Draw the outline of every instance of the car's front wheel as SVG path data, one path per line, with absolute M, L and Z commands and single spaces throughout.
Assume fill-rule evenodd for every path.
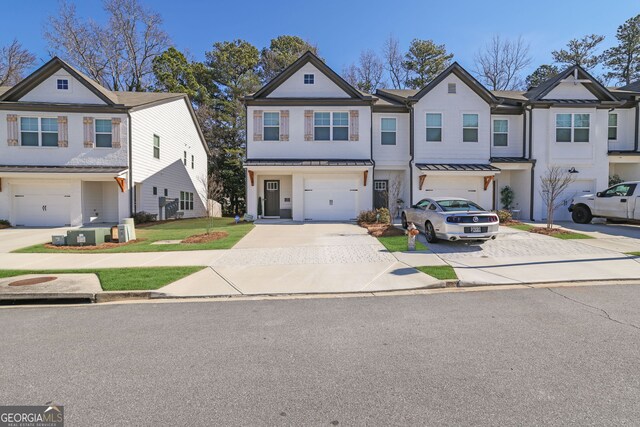
M 590 223 L 593 217 L 589 208 L 585 206 L 577 206 L 573 208 L 572 215 L 572 220 L 576 223 L 582 224 L 586 224 Z
M 407 217 L 406 219 L 406 214 L 403 212 L 401 216 L 401 221 L 403 229 L 407 229 L 408 228 Z
M 425 224 L 425 236 L 428 243 L 437 243 L 439 239 L 437 237 L 435 231 L 431 222 L 427 221 Z

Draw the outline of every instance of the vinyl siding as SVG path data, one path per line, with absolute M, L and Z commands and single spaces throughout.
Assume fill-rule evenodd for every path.
M 53 75 L 48 78 L 21 98 L 20 102 L 36 102 L 59 103 L 69 103 L 92 104 L 105 105 L 105 102 L 98 97 L 94 93 L 63 69 L 60 69 Z M 57 79 L 67 79 L 69 82 L 69 90 L 57 90 Z
M 327 98 L 347 98 L 350 96 L 346 93 L 323 73 L 309 62 L 300 69 L 267 96 L 267 98 L 274 98 L 291 97 L 295 98 L 302 97 Z M 314 74 L 314 84 L 304 84 L 304 74 Z

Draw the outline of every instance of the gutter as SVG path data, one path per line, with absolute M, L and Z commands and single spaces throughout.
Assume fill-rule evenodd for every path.
M 535 162 L 531 166 L 530 193 L 530 210 L 529 215 L 531 221 L 534 221 L 534 206 L 535 184 Z M 529 130 L 529 152 L 528 159 L 531 160 L 532 158 L 532 141 L 533 119 L 533 106 L 530 111 Z
M 372 168 L 371 187 L 372 185 L 372 200 L 371 198 L 372 203 L 372 207 L 375 208 L 375 192 L 373 188 L 373 184 L 375 177 L 375 169 L 376 165 L 373 154 L 373 103 L 370 108 L 370 159 L 373 165 Z
M 413 175 L 414 151 L 414 108 L 412 104 L 407 103 L 407 105 L 410 109 L 410 149 L 409 172 L 409 185 L 410 195 L 409 206 L 413 206 Z

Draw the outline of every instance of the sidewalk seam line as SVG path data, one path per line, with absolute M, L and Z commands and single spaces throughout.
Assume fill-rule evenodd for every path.
M 243 295 L 245 295 L 242 291 L 235 286 L 234 285 L 234 284 L 227 279 L 213 268 L 213 266 L 208 266 L 213 272 L 221 278 L 230 286 L 240 294 Z

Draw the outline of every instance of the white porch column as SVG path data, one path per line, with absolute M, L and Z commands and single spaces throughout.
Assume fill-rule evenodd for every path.
M 71 181 L 70 186 L 70 196 L 69 200 L 70 208 L 70 222 L 71 226 L 80 226 L 83 224 L 82 205 L 82 181 L 78 179 Z
M 247 186 L 247 192 L 246 199 L 247 213 L 257 219 L 258 215 L 257 209 L 258 187 L 258 174 L 253 170 L 253 184 L 250 176 L 251 174 L 248 169 L 246 178 Z
M 304 178 L 303 174 L 299 173 L 293 173 L 292 176 L 292 217 L 294 221 L 304 221 Z

